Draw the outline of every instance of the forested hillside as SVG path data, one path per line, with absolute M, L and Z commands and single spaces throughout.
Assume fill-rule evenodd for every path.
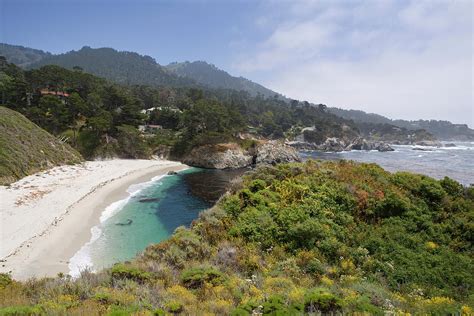
M 260 94 L 266 97 L 272 97 L 279 94 L 261 85 L 242 77 L 235 77 L 220 69 L 215 66 L 202 61 L 193 62 L 173 63 L 166 66 L 172 72 L 182 77 L 190 78 L 203 85 L 216 89 L 222 88 L 223 89 L 228 89 L 240 91 L 246 91 L 253 96 Z
M 26 283 L 14 282 L 6 274 L 0 278 L 0 314 L 36 314 L 127 315 L 135 313 L 142 315 L 299 315 L 364 313 L 374 315 L 394 314 L 449 315 L 472 315 L 474 303 L 472 293 L 474 285 L 472 229 L 474 202 L 474 188 L 467 188 L 448 178 L 438 181 L 428 177 L 401 172 L 392 174 L 375 165 L 346 162 L 323 162 L 309 161 L 304 164 L 294 164 L 263 168 L 249 175 L 212 209 L 203 213 L 190 229 L 178 228 L 169 240 L 150 246 L 132 262 L 117 264 L 110 269 L 95 274 L 85 271 L 76 281 L 61 275 L 56 278 L 33 280 Z
M 15 64 L 20 67 L 27 67 L 33 63 L 38 62 L 44 58 L 50 56 L 50 53 L 35 49 L 21 46 L 17 45 L 11 45 L 3 43 L 0 43 L 0 56 L 4 56 L 9 62 Z
M 66 143 L 62 142 L 30 121 L 19 113 L 7 108 L 0 106 L 0 185 L 8 184 L 33 173 L 50 168 L 57 165 L 66 164 L 74 164 L 82 161 L 82 158 L 78 152 L 73 149 Z
M 67 138 L 72 146 L 78 149 L 85 158 L 106 157 L 145 158 L 160 151 L 166 145 L 174 156 L 178 158 L 196 146 L 224 142 L 241 142 L 241 136 L 244 132 L 251 138 L 260 138 L 281 139 L 306 126 L 317 126 L 317 133 L 319 138 L 347 136 L 354 137 L 359 133 L 352 123 L 327 112 L 324 106 L 316 107 L 306 102 L 293 101 L 290 107 L 285 101 L 276 98 L 252 97 L 247 92 L 223 89 L 215 90 L 205 90 L 167 86 L 161 87 L 137 85 L 129 86 L 119 85 L 87 73 L 80 69 L 70 70 L 53 65 L 25 71 L 2 59 L 0 63 L 0 91 L 2 98 L 2 104 L 23 114 L 50 133 Z M 146 125 L 158 127 L 144 134 L 137 127 Z
M 132 52 L 122 52 L 109 48 L 101 48 L 95 49 L 85 46 L 77 51 L 72 51 L 58 55 L 50 55 L 35 63 L 30 64 L 28 68 L 39 68 L 46 65 L 57 65 L 69 69 L 80 68 L 86 72 L 105 78 L 120 84 L 132 84 L 158 86 L 192 86 L 194 83 L 191 79 L 179 77 L 168 71 L 157 63 L 152 57 L 140 55 Z

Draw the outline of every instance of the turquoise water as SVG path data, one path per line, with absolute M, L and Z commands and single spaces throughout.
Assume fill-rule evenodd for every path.
M 205 179 L 207 172 L 196 168 L 191 168 L 174 175 L 168 175 L 155 178 L 149 182 L 132 186 L 128 190 L 130 196 L 126 199 L 114 203 L 105 210 L 101 217 L 101 224 L 93 228 L 91 241 L 85 245 L 81 249 L 70 261 L 71 275 L 77 275 L 79 271 L 87 267 L 97 270 L 110 266 L 117 262 L 128 260 L 133 258 L 150 244 L 159 242 L 169 237 L 178 226 L 189 226 L 193 220 L 198 217 L 199 212 L 211 206 L 211 203 L 191 193 L 191 189 L 186 180 L 186 176 L 202 174 Z

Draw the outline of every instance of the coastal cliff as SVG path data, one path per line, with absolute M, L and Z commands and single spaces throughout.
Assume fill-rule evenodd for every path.
M 214 169 L 236 169 L 251 166 L 257 164 L 272 164 L 300 161 L 298 153 L 295 149 L 281 142 L 275 141 L 258 142 L 253 146 L 247 149 L 243 148 L 238 143 L 226 143 L 200 146 L 193 149 L 183 158 L 183 162 L 188 165 L 205 168 Z

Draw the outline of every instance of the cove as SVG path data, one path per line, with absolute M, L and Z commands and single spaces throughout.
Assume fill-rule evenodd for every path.
M 130 260 L 143 251 L 148 245 L 165 240 L 180 226 L 188 226 L 198 217 L 200 212 L 212 206 L 227 189 L 231 180 L 243 174 L 244 170 L 210 170 L 195 168 L 190 168 L 173 175 L 167 175 L 155 178 L 148 182 L 128 187 L 129 198 L 115 202 L 104 210 L 99 225 L 92 228 L 92 239 L 78 251 L 70 261 L 69 267 L 73 276 L 78 275 L 80 270 L 87 268 L 96 271 L 111 266 L 115 263 Z

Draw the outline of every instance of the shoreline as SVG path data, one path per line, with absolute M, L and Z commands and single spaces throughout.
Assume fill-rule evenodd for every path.
M 51 207 L 55 202 L 52 197 L 58 194 L 76 194 L 74 201 L 64 209 L 58 210 L 61 206 L 57 206 L 55 213 L 59 213 L 45 229 L 24 240 L 11 252 L 5 256 L 5 250 L 1 249 L 3 257 L 0 263 L 0 272 L 11 272 L 13 279 L 24 280 L 33 277 L 48 277 L 55 276 L 59 273 L 70 274 L 69 261 L 92 237 L 92 228 L 100 224 L 100 218 L 105 208 L 114 202 L 127 198 L 130 194 L 126 191 L 131 185 L 146 182 L 157 176 L 164 175 L 170 171 L 180 171 L 189 167 L 178 162 L 162 160 L 152 161 L 134 161 L 110 160 L 110 164 L 119 164 L 119 166 L 109 166 L 118 170 L 116 174 L 108 179 L 101 177 L 96 185 L 89 184 L 89 188 L 85 194 L 78 194 L 73 185 L 65 190 L 59 184 L 57 189 L 50 192 L 39 198 L 43 203 L 43 211 L 49 211 L 44 209 L 44 205 Z M 10 222 L 17 220 L 21 221 L 21 216 L 15 216 L 14 209 L 9 212 L 2 207 L 2 219 L 7 216 Z M 96 163 L 101 167 L 86 174 L 86 177 L 94 177 L 94 171 L 100 172 L 102 168 L 107 168 L 108 161 L 101 162 L 89 162 L 89 165 Z M 2 227 L 2 242 L 5 243 L 5 231 Z M 71 179 L 65 179 L 72 181 L 81 177 L 76 175 Z M 2 188 L 2 197 L 9 190 Z M 75 169 L 71 166 L 63 166 L 63 169 Z M 53 175 L 52 182 L 63 179 L 54 179 L 58 175 Z M 37 175 L 26 177 L 34 180 Z M 35 202 L 28 206 L 35 208 Z M 126 165 L 130 165 L 130 170 L 126 170 Z M 24 181 L 28 185 L 31 181 Z M 21 208 L 22 204 L 15 207 Z M 24 230 L 24 226 L 19 228 Z M 40 204 L 37 200 L 36 204 Z M 2 222 L 2 226 L 6 223 Z

